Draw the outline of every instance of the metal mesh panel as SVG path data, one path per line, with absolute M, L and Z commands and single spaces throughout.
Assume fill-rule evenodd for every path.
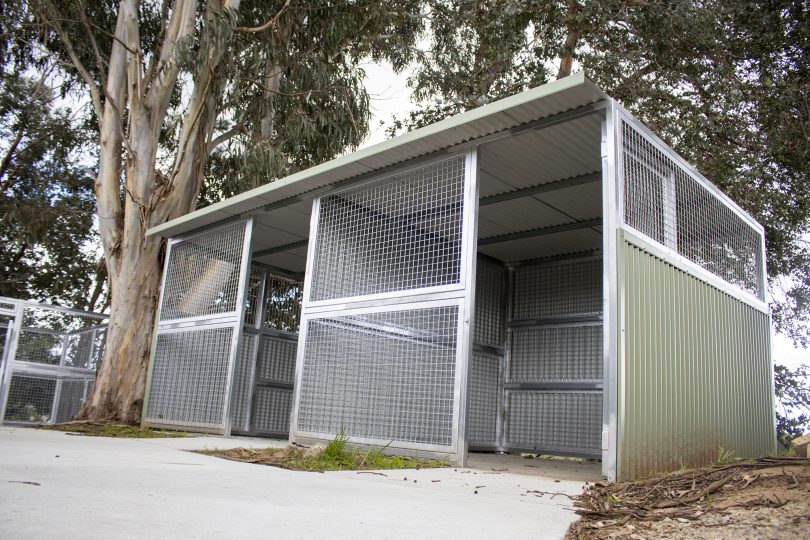
M 335 435 L 343 428 L 348 436 L 447 446 L 452 445 L 454 387 L 458 328 L 458 305 L 329 318 L 312 319 L 308 322 L 298 416 L 298 430 L 325 435 Z
M 600 259 L 591 259 L 555 264 L 521 267 L 515 268 L 513 300 L 513 319 L 518 320 L 535 319 L 570 315 L 598 313 L 602 311 L 602 265 Z
M 147 416 L 148 420 L 158 423 L 200 425 L 215 427 L 223 424 L 223 414 L 229 358 L 233 327 L 224 327 L 158 334 L 155 353 Z
M 262 380 L 288 383 L 292 384 L 294 380 L 295 367 L 296 361 L 297 342 L 292 340 L 276 338 L 269 336 L 262 336 L 257 364 L 257 378 Z
M 512 337 L 509 369 L 511 382 L 603 382 L 602 329 L 601 324 L 587 326 L 562 326 L 515 328 Z
M 501 347 L 505 339 L 506 271 L 504 266 L 485 259 L 479 258 L 477 263 L 476 274 L 476 285 L 474 327 L 473 325 L 474 343 L 492 347 Z
M 258 336 L 244 332 L 236 356 L 234 370 L 233 393 L 231 403 L 231 419 L 234 430 L 250 430 L 247 422 L 251 395 L 253 391 L 253 382 L 252 377 L 253 363 L 255 356 L 255 348 Z
M 254 399 L 253 431 L 262 433 L 285 434 L 289 433 L 289 425 L 293 394 L 293 389 L 264 386 L 257 386 Z
M 264 327 L 277 330 L 297 333 L 299 329 L 303 296 L 303 281 L 295 280 L 274 275 L 268 275 L 265 294 L 265 306 Z
M 67 379 L 60 382 L 59 398 L 57 408 L 55 421 L 58 423 L 70 421 L 79 412 L 84 400 L 85 379 Z
M 238 308 L 237 300 L 246 224 L 239 223 L 219 229 L 173 244 L 170 249 L 169 260 L 166 271 L 161 312 L 161 320 L 235 312 Z
M 469 373 L 470 399 L 468 407 L 468 440 L 470 445 L 477 446 L 497 446 L 497 424 L 500 396 L 503 384 L 501 373 L 501 356 L 475 351 L 472 356 Z
M 100 355 L 103 350 L 104 338 L 106 334 L 104 328 L 98 328 L 78 332 L 67 336 L 64 365 L 67 366 L 88 369 L 96 369 L 97 365 L 100 360 Z
M 65 339 L 64 334 L 43 330 L 27 328 L 20 331 L 17 343 L 17 347 L 15 358 L 17 361 L 59 366 L 65 344 Z
M 257 314 L 259 310 L 260 301 L 258 297 L 261 291 L 261 288 L 265 275 L 263 271 L 251 266 L 245 297 L 245 305 L 244 324 L 251 327 L 255 326 Z
M 45 423 L 51 420 L 52 407 L 57 383 L 56 379 L 18 375 L 14 374 L 11 379 L 9 387 L 4 420 L 14 422 L 22 422 Z
M 509 414 L 506 428 L 507 446 L 518 449 L 543 451 L 547 450 L 598 455 L 601 451 L 602 405 L 602 392 L 587 392 L 527 390 L 511 390 L 506 392 Z
M 313 261 L 311 300 L 315 301 L 423 288 L 458 283 L 461 275 L 461 240 L 465 157 L 460 156 L 391 176 L 391 181 L 380 182 L 348 192 L 323 197 L 320 203 L 315 253 Z
M 628 123 L 622 121 L 622 136 L 624 175 L 624 219 L 627 224 L 727 281 L 748 291 L 760 298 L 764 298 L 763 282 L 762 238 L 759 232 L 684 169 Z
M 677 218 L 677 247 L 680 254 L 720 277 L 752 293 L 760 298 L 764 298 L 764 294 L 762 277 L 764 272 L 761 248 L 761 236 L 741 218 L 689 175 L 678 168 L 675 179 Z

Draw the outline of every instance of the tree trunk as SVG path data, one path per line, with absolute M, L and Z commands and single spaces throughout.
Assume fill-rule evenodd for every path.
M 92 420 L 110 420 L 125 423 L 137 423 L 140 419 L 148 365 L 162 270 L 160 262 L 163 241 L 159 238 L 143 238 L 139 250 L 125 250 L 116 262 L 119 270 L 115 278 L 110 280 L 111 308 L 104 355 L 92 393 L 84 405 L 79 417 Z

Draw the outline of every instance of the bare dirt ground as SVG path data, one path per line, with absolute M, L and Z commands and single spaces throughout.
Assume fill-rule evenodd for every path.
M 579 539 L 629 538 L 634 540 L 654 538 L 713 539 L 787 539 L 810 538 L 810 460 L 797 458 L 774 457 L 682 471 L 632 482 L 610 484 L 601 482 L 588 486 L 583 494 L 575 498 L 574 505 L 582 518 L 571 526 L 565 538 Z

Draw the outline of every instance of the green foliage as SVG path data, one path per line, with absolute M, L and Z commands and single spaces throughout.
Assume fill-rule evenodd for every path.
M 97 239 L 93 224 L 94 201 L 92 172 L 82 162 L 82 154 L 87 151 L 87 134 L 77 122 L 76 111 L 55 105 L 55 92 L 42 81 L 20 74 L 7 64 L 0 71 L 0 196 L 0 241 L 4 247 L 0 254 L 0 295 L 26 299 L 30 298 L 78 307 L 87 307 L 87 299 L 94 284 L 98 257 L 92 248 Z
M 776 414 L 777 438 L 780 448 L 789 449 L 792 440 L 810 431 L 810 368 L 806 365 L 801 365 L 793 370 L 781 365 L 775 365 L 774 372 L 775 393 L 778 403 Z
M 261 449 L 240 448 L 225 450 L 206 450 L 199 453 L 229 458 L 236 460 L 275 466 L 296 470 L 319 472 L 329 471 L 352 470 L 418 469 L 443 467 L 447 464 L 442 460 L 405 457 L 386 454 L 384 448 L 372 448 L 365 451 L 350 447 L 345 432 L 341 431 L 338 435 L 319 451 L 315 448 L 309 450 L 299 447 L 292 446 L 282 449 L 271 448 Z
M 784 294 L 776 294 L 772 305 L 775 327 L 801 344 L 810 344 L 810 249 L 804 237 L 810 228 L 810 20 L 809 3 L 789 0 L 725 2 L 601 0 L 597 1 L 429 0 L 431 39 L 409 82 L 420 108 L 393 123 L 390 134 L 419 127 L 567 74 L 561 63 L 567 59 L 628 108 L 766 227 L 768 270 L 772 291 L 778 282 L 787 284 Z

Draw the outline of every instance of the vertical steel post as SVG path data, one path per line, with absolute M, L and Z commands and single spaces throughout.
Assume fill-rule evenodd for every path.
M 478 193 L 478 178 L 477 147 L 473 147 L 466 155 L 465 164 L 464 199 L 464 212 L 462 218 L 462 275 L 465 286 L 462 319 L 463 325 L 459 327 L 458 358 L 456 378 L 457 390 L 457 418 L 455 427 L 456 449 L 456 464 L 461 467 L 466 466 L 468 442 L 466 415 L 470 398 L 469 377 L 469 368 L 473 352 L 473 330 L 477 257 Z
M 236 318 L 229 359 L 225 388 L 223 415 L 223 435 L 229 438 L 231 434 L 231 421 L 230 414 L 232 406 L 234 377 L 235 371 L 236 357 L 239 351 L 239 347 L 243 340 L 243 331 L 245 311 L 245 297 L 249 283 L 252 248 L 252 237 L 254 217 L 250 216 L 245 222 L 245 228 L 240 275 L 240 282 L 236 299 Z
M 619 365 L 619 309 L 620 295 L 618 289 L 618 253 L 617 249 L 622 191 L 618 154 L 618 136 L 619 125 L 615 101 L 609 100 L 604 121 L 602 123 L 602 142 L 601 146 L 602 168 L 603 236 L 603 408 L 602 451 L 602 474 L 610 480 L 615 480 L 617 475 L 620 420 L 619 395 L 620 391 L 618 375 Z

